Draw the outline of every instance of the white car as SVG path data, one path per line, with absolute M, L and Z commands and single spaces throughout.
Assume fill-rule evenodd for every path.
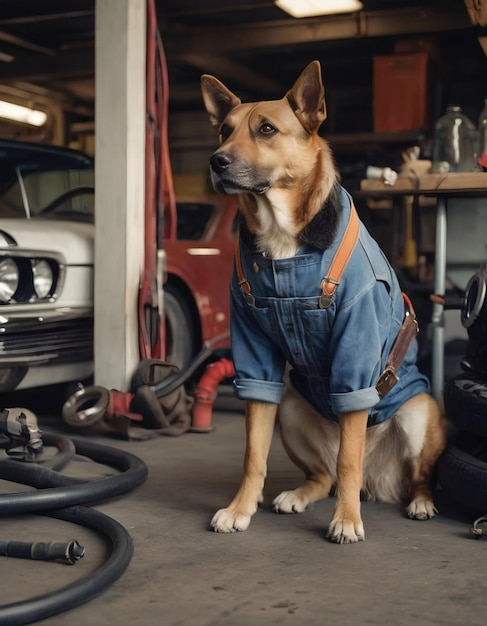
M 68 149 L 0 139 L 0 392 L 62 382 L 87 379 L 93 372 L 93 310 L 94 172 L 92 159 L 85 155 Z

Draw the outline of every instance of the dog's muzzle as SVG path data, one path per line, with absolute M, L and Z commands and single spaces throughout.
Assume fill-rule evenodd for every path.
M 210 158 L 210 170 L 212 182 L 216 190 L 222 193 L 231 194 L 247 193 L 262 194 L 266 192 L 271 185 L 270 181 L 262 177 L 262 172 L 258 177 L 250 164 L 241 159 L 235 159 L 230 153 L 217 151 Z
M 232 194 L 238 193 L 242 190 L 239 185 L 235 184 L 232 174 L 229 170 L 230 166 L 233 162 L 233 159 L 227 153 L 215 152 L 210 158 L 210 171 L 212 183 L 216 191 L 221 193 Z
M 216 173 L 216 174 L 220 174 L 226 170 L 232 164 L 233 160 L 227 153 L 215 152 L 210 158 L 210 164 L 212 171 Z

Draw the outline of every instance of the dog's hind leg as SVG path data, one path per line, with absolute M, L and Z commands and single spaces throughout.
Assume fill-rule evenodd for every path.
M 325 471 L 321 472 L 316 472 L 308 475 L 306 480 L 303 485 L 291 491 L 283 491 L 273 500 L 273 507 L 276 512 L 283 513 L 299 513 L 304 511 L 312 503 L 325 498 L 329 495 L 332 485 L 332 480 L 330 475 Z M 295 462 L 299 467 L 299 462 Z
M 336 479 L 335 472 L 339 443 L 339 425 L 321 417 L 292 387 L 288 385 L 279 409 L 279 419 L 281 439 L 284 447 L 289 457 L 304 473 L 306 477 L 304 484 L 294 490 L 281 492 L 273 501 L 273 507 L 276 512 L 285 513 L 297 513 L 302 512 L 314 502 L 328 497 L 331 488 Z
M 446 426 L 444 418 L 436 401 L 427 394 L 419 394 L 404 404 L 400 411 L 399 420 L 408 440 L 408 449 L 410 466 L 409 493 L 410 502 L 406 509 L 407 514 L 411 519 L 424 520 L 431 518 L 438 512 L 434 505 L 431 487 L 433 468 L 446 445 Z

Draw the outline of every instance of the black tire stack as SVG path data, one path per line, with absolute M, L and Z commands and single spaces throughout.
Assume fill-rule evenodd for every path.
M 487 264 L 482 264 L 477 272 L 470 280 L 466 288 L 464 304 L 461 313 L 462 324 L 467 329 L 469 338 L 466 355 L 462 362 L 463 373 L 456 376 L 447 382 L 444 387 L 444 398 L 445 414 L 452 427 L 452 431 L 447 448 L 438 462 L 438 482 L 442 490 L 455 501 L 473 511 L 483 513 L 487 512 Z
M 447 447 L 438 463 L 438 482 L 443 491 L 455 501 L 471 510 L 481 513 L 487 512 L 487 379 L 470 374 L 460 374 L 446 383 L 444 389 L 445 414 L 454 428 Z

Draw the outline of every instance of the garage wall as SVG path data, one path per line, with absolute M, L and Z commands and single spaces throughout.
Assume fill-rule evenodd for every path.
M 197 173 L 207 172 L 209 157 L 218 145 L 218 139 L 216 131 L 210 124 L 206 111 L 192 112 L 171 113 L 169 120 L 169 142 L 171 153 L 171 160 L 174 174 Z

